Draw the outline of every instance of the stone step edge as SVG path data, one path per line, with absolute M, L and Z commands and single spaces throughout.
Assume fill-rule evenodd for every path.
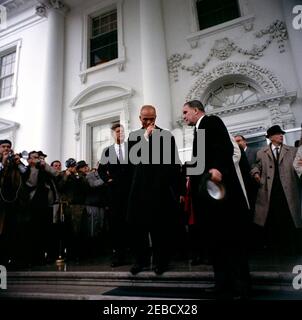
M 209 271 L 193 272 L 178 272 L 168 271 L 161 275 L 157 275 L 150 271 L 142 272 L 136 275 L 132 275 L 130 272 L 122 271 L 92 271 L 88 272 L 76 271 L 59 272 L 55 271 L 15 271 L 13 272 L 7 272 L 8 279 L 19 279 L 23 278 L 40 279 L 46 278 L 59 280 L 64 279 L 82 279 L 115 280 L 119 279 L 136 280 L 155 280 L 164 279 L 168 281 L 178 280 L 179 281 L 192 281 L 198 280 L 213 279 L 213 272 Z M 292 281 L 295 275 L 290 272 L 270 272 L 256 271 L 250 273 L 252 279 L 267 280 Z

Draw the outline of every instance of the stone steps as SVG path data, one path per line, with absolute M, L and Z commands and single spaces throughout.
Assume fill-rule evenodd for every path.
M 179 272 L 169 271 L 159 276 L 150 271 L 142 272 L 134 276 L 128 272 L 94 271 L 89 272 L 81 271 L 55 272 L 57 271 L 18 271 L 14 272 L 8 272 L 7 290 L 0 290 L 0 298 L 5 299 L 35 299 L 78 300 L 117 300 L 154 299 L 154 297 L 140 296 L 139 293 L 142 289 L 146 290 L 151 289 L 154 293 L 158 292 L 160 299 L 165 299 L 163 292 L 165 290 L 174 290 L 180 292 L 179 299 L 185 299 L 188 294 L 182 295 L 182 291 L 205 291 L 213 287 L 213 272 L 209 271 L 193 272 Z M 285 292 L 299 296 L 298 292 L 292 288 L 293 273 L 285 272 L 262 272 L 251 272 L 253 289 L 263 292 Z M 118 288 L 122 290 L 120 295 L 110 295 L 110 291 Z M 123 295 L 123 289 L 133 289 L 131 296 Z M 137 290 L 138 296 L 134 295 Z M 301 300 L 302 298 L 302 289 L 301 291 Z

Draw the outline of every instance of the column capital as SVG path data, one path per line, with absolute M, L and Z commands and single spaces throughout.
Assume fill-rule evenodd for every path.
M 42 17 L 47 17 L 47 14 L 49 10 L 55 10 L 60 13 L 65 15 L 69 10 L 69 7 L 61 0 L 38 0 L 38 3 L 36 7 L 36 14 Z

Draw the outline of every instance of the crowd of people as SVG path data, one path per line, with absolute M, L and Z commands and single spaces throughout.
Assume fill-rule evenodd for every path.
M 251 287 L 248 260 L 248 250 L 258 245 L 269 250 L 274 254 L 291 255 L 301 253 L 302 242 L 301 231 L 302 226 L 301 203 L 302 146 L 298 148 L 289 146 L 283 143 L 284 132 L 278 124 L 267 129 L 267 137 L 271 142 L 257 152 L 248 146 L 245 137 L 240 135 L 232 137 L 220 117 L 206 115 L 204 107 L 200 101 L 194 100 L 185 103 L 182 111 L 184 122 L 194 128 L 191 162 L 181 163 L 174 137 L 170 131 L 159 128 L 156 124 L 156 107 L 149 105 L 142 106 L 139 117 L 142 125 L 140 129 L 131 132 L 126 141 L 123 124 L 116 123 L 111 127 L 114 143 L 105 149 L 96 168 L 90 169 L 84 160 L 77 161 L 72 158 L 66 160 L 63 172 L 59 160 L 52 161 L 50 165 L 46 162 L 47 155 L 40 151 L 29 151 L 26 165 L 22 159 L 23 154 L 14 153 L 11 142 L 6 139 L 0 141 L 0 264 L 38 264 L 55 261 L 59 257 L 71 260 L 76 260 L 99 253 L 102 245 L 102 233 L 108 229 L 112 254 L 111 264 L 112 268 L 128 263 L 130 254 L 134 263 L 129 271 L 134 275 L 152 265 L 155 273 L 159 275 L 168 270 L 171 254 L 179 249 L 186 248 L 192 264 L 211 263 L 213 267 L 217 294 L 223 297 L 248 296 Z M 202 150 L 203 170 L 193 170 L 197 163 L 192 160 L 200 156 Z

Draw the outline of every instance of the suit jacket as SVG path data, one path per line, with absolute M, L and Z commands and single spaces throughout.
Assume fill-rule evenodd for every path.
M 102 155 L 100 163 L 98 168 L 98 172 L 101 179 L 106 182 L 110 179 L 112 179 L 112 182 L 108 183 L 107 191 L 106 194 L 108 198 L 109 202 L 109 206 L 113 209 L 113 213 L 119 214 L 122 210 L 124 213 L 127 209 L 128 202 L 129 188 L 131 180 L 131 167 L 128 161 L 128 145 L 129 144 L 125 143 L 125 156 L 124 163 L 120 163 L 115 150 L 114 144 L 104 149 Z M 110 153 L 113 157 L 112 158 L 113 161 L 108 161 Z
M 256 161 L 257 152 L 258 151 L 254 149 L 247 146 L 247 149 L 245 151 L 246 156 L 249 164 L 251 168 L 252 168 Z
M 259 189 L 258 190 L 255 208 L 255 213 L 254 222 L 259 225 L 264 226 L 267 218 L 271 199 L 271 194 L 275 169 L 274 164 L 274 158 L 270 147 L 269 145 L 264 147 L 257 152 L 257 159 L 255 167 L 251 170 L 251 174 L 259 173 L 261 177 Z M 279 167 L 280 179 L 294 223 L 296 227 L 302 227 L 302 223 L 300 201 L 299 179 L 294 169 L 293 164 L 297 149 L 287 145 L 283 145 L 279 157 Z
M 192 193 L 196 215 L 197 222 L 202 223 L 203 217 L 204 215 L 213 217 L 210 219 L 216 219 L 218 215 L 220 218 L 216 220 L 218 223 L 227 220 L 231 223 L 237 223 L 238 219 L 238 215 L 241 215 L 243 210 L 247 211 L 247 205 L 235 168 L 233 160 L 233 145 L 226 127 L 220 118 L 214 115 L 210 116 L 205 115 L 200 122 L 198 129 L 202 129 L 205 130 L 205 142 L 202 146 L 202 141 L 198 142 L 195 137 L 193 141 L 193 153 L 196 148 L 204 148 L 205 156 L 205 171 L 200 175 L 190 177 L 192 182 Z M 222 174 L 226 192 L 226 196 L 224 200 L 214 200 L 208 196 L 206 192 L 200 194 L 199 189 L 200 184 L 207 178 L 209 170 L 213 168 L 219 170 Z M 222 220 L 226 215 L 220 211 L 231 212 Z
M 132 132 L 129 137 L 129 153 L 132 149 L 140 141 L 149 151 L 149 164 L 140 163 L 132 166 L 133 170 L 132 181 L 130 189 L 128 213 L 129 222 L 133 224 L 146 224 L 148 225 L 156 223 L 165 224 L 171 222 L 176 213 L 179 205 L 180 169 L 180 162 L 178 156 L 178 152 L 174 137 L 169 131 L 156 127 L 157 131 L 150 136 L 148 141 L 141 135 L 135 139 L 133 138 L 139 131 Z M 152 150 L 152 142 L 158 133 L 163 134 L 170 139 L 171 143 L 169 146 L 164 139 L 160 139 L 160 163 L 156 164 L 152 163 L 152 155 L 154 150 Z M 162 157 L 164 152 L 170 149 L 172 157 L 172 164 L 165 164 Z M 142 156 L 141 150 L 137 155 Z

